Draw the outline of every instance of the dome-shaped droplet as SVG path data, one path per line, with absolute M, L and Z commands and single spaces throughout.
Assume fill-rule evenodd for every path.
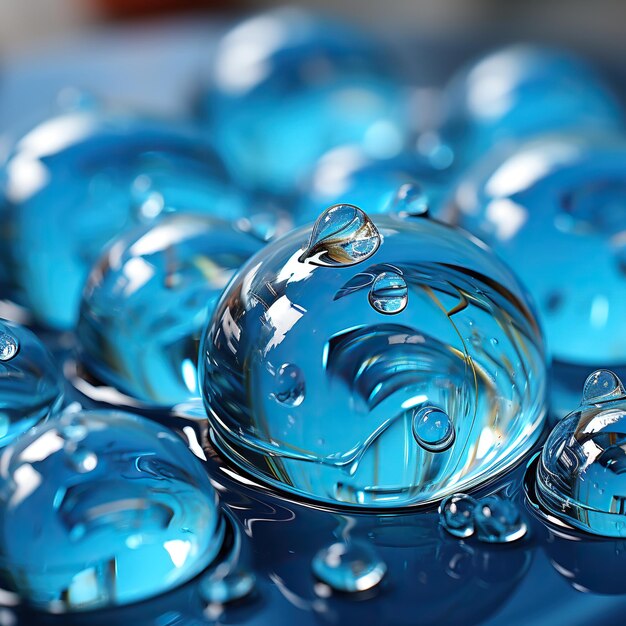
M 497 496 L 488 496 L 478 501 L 474 511 L 474 521 L 476 537 L 481 541 L 489 543 L 508 543 L 522 538 L 527 533 L 527 527 L 521 516 L 520 511 L 514 503 Z
M 626 537 L 626 401 L 620 380 L 612 373 L 604 370 L 590 375 L 586 386 L 590 384 L 589 397 L 578 408 L 557 423 L 547 439 L 536 467 L 536 482 L 535 491 L 539 504 L 552 515 L 567 523 L 597 535 L 616 537 Z
M 16 355 L 19 349 L 19 344 L 16 338 L 10 331 L 8 327 L 1 323 L 0 324 L 0 361 L 9 361 Z
M 447 115 L 443 125 L 444 138 L 452 142 L 463 163 L 470 163 L 496 145 L 517 139 L 549 133 L 573 131 L 577 134 L 605 129 L 615 133 L 623 128 L 623 116 L 618 97 L 602 80 L 598 73 L 582 59 L 561 50 L 533 45 L 514 45 L 497 50 L 465 68 L 455 76 L 444 93 Z
M 294 208 L 294 216 L 297 224 L 302 225 L 315 221 L 324 208 L 339 204 L 351 204 L 359 207 L 370 216 L 382 213 L 394 214 L 398 217 L 425 216 L 422 209 L 426 208 L 436 215 L 444 204 L 449 188 L 450 174 L 434 169 L 429 161 L 414 152 L 405 152 L 391 159 L 371 159 L 355 146 L 342 146 L 327 153 L 320 159 L 303 188 Z
M 0 574 L 3 583 L 38 608 L 58 612 L 88 610 L 138 601 L 164 592 L 187 581 L 205 569 L 215 558 L 222 546 L 223 526 L 215 493 L 205 470 L 178 435 L 155 423 L 129 414 L 114 412 L 87 412 L 79 410 L 65 413 L 33 429 L 4 450 L 0 459 L 4 471 L 0 486 L 0 550 L 3 556 Z
M 438 407 L 428 406 L 414 410 L 412 420 L 412 431 L 416 441 L 423 448 L 431 452 L 442 452 L 450 448 L 454 442 L 455 438 L 455 432 L 454 425 L 448 415 Z
M 626 396 L 626 391 L 619 377 L 613 372 L 609 370 L 597 370 L 588 377 L 584 385 L 582 398 L 583 402 L 603 402 L 619 398 Z
M 300 258 L 301 261 L 326 266 L 348 266 L 363 262 L 374 254 L 380 245 L 381 237 L 376 227 L 367 215 L 360 208 L 347 204 L 329 207 L 318 219 L 313 228 L 307 249 Z
M 3 319 L 0 323 L 0 338 L 2 357 L 0 357 L 0 447 L 5 445 L 40 421 L 45 419 L 59 410 L 62 403 L 64 385 L 61 373 L 51 354 L 33 333 L 23 327 Z
M 303 402 L 305 395 L 305 381 L 301 369 L 297 366 L 293 364 L 282 364 L 276 374 L 276 390 L 273 394 L 278 403 L 290 406 L 298 406 Z
M 555 362 L 584 367 L 590 371 L 599 367 L 620 367 L 626 364 L 626 298 L 622 297 L 626 279 L 619 258 L 626 228 L 626 142 L 620 134 L 601 135 L 576 132 L 568 135 L 552 134 L 512 144 L 485 156 L 458 181 L 447 219 L 471 232 L 487 244 L 520 276 L 538 304 L 546 334 Z
M 429 200 L 420 185 L 407 183 L 401 186 L 398 190 L 394 199 L 392 211 L 401 217 L 427 217 L 430 209 L 429 204 Z
M 92 270 L 83 293 L 77 330 L 81 368 L 94 379 L 148 405 L 171 406 L 200 396 L 197 386 L 197 360 L 199 335 L 221 292 L 239 266 L 262 247 L 262 242 L 250 233 L 244 233 L 228 222 L 205 216 L 174 214 L 162 218 L 158 223 L 128 232 L 116 239 Z
M 34 128 L 17 142 L 0 172 L 0 178 L 6 178 L 7 226 L 3 245 L 10 259 L 10 278 L 17 298 L 32 311 L 39 321 L 56 328 L 70 329 L 75 326 L 81 291 L 88 273 L 108 243 L 122 231 L 171 212 L 189 212 L 233 219 L 247 213 L 243 195 L 235 186 L 215 151 L 184 125 L 95 110 L 81 110 L 48 119 Z
M 365 591 L 373 588 L 381 582 L 387 570 L 386 564 L 378 557 L 373 547 L 366 543 L 357 541 L 335 543 L 321 550 L 314 558 L 312 564 L 313 572 L 318 579 L 336 591 L 351 593 Z
M 231 169 L 245 186 L 266 189 L 278 194 L 291 193 L 324 153 L 339 145 L 356 145 L 371 156 L 385 158 L 397 154 L 405 145 L 415 115 L 409 114 L 409 92 L 399 81 L 383 47 L 370 34 L 366 35 L 350 25 L 327 19 L 293 6 L 254 16 L 234 26 L 217 44 L 213 60 L 213 80 L 201 102 L 200 112 Z
M 377 276 L 372 285 L 369 294 L 369 301 L 374 308 L 381 313 L 386 314 L 397 314 L 404 310 L 408 302 L 408 289 L 404 278 L 399 274 L 392 272 L 383 272 Z
M 454 536 L 462 538 L 470 536 L 474 533 L 474 513 L 477 503 L 475 499 L 465 494 L 454 494 L 444 499 L 439 506 L 440 523 L 445 530 Z
M 342 265 L 324 269 L 300 260 L 304 244 L 311 238 L 311 226 L 295 230 L 262 248 L 236 275 L 222 295 L 204 335 L 199 364 L 203 398 L 217 447 L 235 464 L 258 479 L 315 501 L 359 507 L 396 507 L 435 501 L 493 479 L 530 449 L 542 429 L 545 416 L 545 366 L 541 335 L 523 290 L 512 275 L 489 250 L 465 234 L 431 219 L 398 219 L 384 214 L 371 217 L 381 237 L 377 253 L 356 266 Z M 410 293 L 404 310 L 398 315 L 382 315 L 369 298 L 374 281 L 385 272 L 401 277 Z M 285 363 L 298 366 L 306 385 L 306 397 L 298 406 L 280 403 L 277 374 Z M 289 381 L 287 398 L 294 398 Z M 325 229 L 316 225 L 316 237 Z

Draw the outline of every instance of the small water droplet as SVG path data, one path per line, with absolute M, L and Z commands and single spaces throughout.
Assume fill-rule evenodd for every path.
M 369 303 L 379 312 L 385 314 L 398 314 L 406 308 L 408 300 L 408 291 L 406 283 L 402 276 L 393 272 L 384 272 L 375 279 L 370 289 L 369 296 Z
M 8 361 L 15 357 L 19 349 L 19 344 L 17 339 L 4 325 L 0 324 L 0 361 Z
M 584 385 L 582 402 L 596 402 L 609 400 L 622 397 L 626 395 L 626 391 L 619 377 L 613 372 L 609 370 L 597 370 L 588 377 Z
M 428 217 L 429 213 L 429 202 L 427 197 L 423 190 L 419 185 L 408 183 L 403 185 L 399 188 L 393 201 L 393 206 L 392 211 L 400 217 Z
M 256 581 L 254 574 L 242 569 L 232 570 L 229 565 L 223 564 L 212 570 L 203 577 L 200 583 L 200 592 L 205 601 L 212 604 L 224 604 L 240 600 L 252 593 L 255 587 Z
M 298 406 L 303 402 L 305 395 L 305 382 L 303 374 L 299 367 L 293 364 L 285 363 L 278 370 L 275 377 L 277 389 L 272 395 L 276 401 L 282 404 L 290 406 Z
M 444 411 L 439 408 L 430 406 L 415 409 L 413 414 L 412 425 L 412 429 L 414 437 L 419 445 L 426 450 L 432 452 L 442 452 L 450 448 L 454 442 L 455 438 L 455 433 L 454 426 L 450 418 Z
M 380 246 L 381 240 L 380 234 L 371 220 L 362 210 L 355 206 L 346 204 L 331 206 L 319 217 L 314 226 L 307 249 L 298 260 L 322 266 L 350 266 L 361 262 L 372 256 Z
M 337 591 L 350 593 L 365 591 L 373 588 L 381 582 L 387 570 L 387 566 L 377 555 L 374 550 L 369 544 L 356 541 L 351 541 L 347 543 L 340 542 L 323 549 L 314 557 L 312 564 L 313 572 L 318 579 Z
M 527 533 L 527 527 L 522 519 L 519 511 L 514 503 L 496 496 L 489 496 L 480 500 L 474 510 L 474 523 L 477 538 L 481 541 L 489 543 L 508 543 L 522 538 Z
M 446 531 L 455 536 L 463 538 L 470 536 L 474 533 L 474 521 L 473 516 L 477 503 L 475 499 L 465 494 L 453 494 L 442 501 L 439 507 L 440 523 Z

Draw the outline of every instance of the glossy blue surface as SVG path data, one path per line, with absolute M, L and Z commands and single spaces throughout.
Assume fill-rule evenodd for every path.
M 1 452 L 2 473 L 0 483 L 0 576 L 4 588 L 17 591 L 25 601 L 52 612 L 78 611 L 129 603 L 159 594 L 190 579 L 210 564 L 220 550 L 224 530 L 213 489 L 201 465 L 178 436 L 167 429 L 133 415 L 107 411 L 91 412 L 72 410 L 34 429 Z
M 470 164 L 495 145 L 548 133 L 568 131 L 619 131 L 624 129 L 625 117 L 617 96 L 608 85 L 604 83 L 599 73 L 584 60 L 568 52 L 554 48 L 519 44 L 500 49 L 483 57 L 460 72 L 450 81 L 445 96 L 447 109 L 444 136 L 452 143 L 464 165 Z
M 206 123 L 222 154 L 243 185 L 263 188 L 278 192 L 291 192 L 327 150 L 345 144 L 359 144 L 370 156 L 387 157 L 397 154 L 404 146 L 411 124 L 408 115 L 408 92 L 393 76 L 393 67 L 382 50 L 370 38 L 349 26 L 324 19 L 296 8 L 280 8 L 243 21 L 226 34 L 219 44 L 212 66 L 212 77 L 201 106 Z
M 154 225 L 136 229 L 115 240 L 91 272 L 84 290 L 77 329 L 80 361 L 86 370 L 98 380 L 145 404 L 172 406 L 199 396 L 197 381 L 198 345 L 201 331 L 219 296 L 237 268 L 264 245 L 260 239 L 228 222 L 211 217 L 176 214 L 164 218 Z
M 63 401 L 64 384 L 60 369 L 47 349 L 30 330 L 6 320 L 0 320 L 0 447 L 7 444 L 36 424 L 58 411 Z
M 130 226 L 152 221 L 162 214 L 174 211 L 188 211 L 232 218 L 245 214 L 243 196 L 234 187 L 221 162 L 211 148 L 201 143 L 193 132 L 180 125 L 89 109 L 61 115 L 41 123 L 18 141 L 0 172 L 0 186 L 4 199 L 3 238 L 8 271 L 21 302 L 30 308 L 41 323 L 58 328 L 71 328 L 77 319 L 80 294 L 86 275 L 106 244 L 121 231 Z
M 437 500 L 461 487 L 478 485 L 514 463 L 531 447 L 541 432 L 545 415 L 546 374 L 541 334 L 516 279 L 482 244 L 462 233 L 429 219 L 400 219 L 384 216 L 369 217 L 353 205 L 338 205 L 323 213 L 313 228 L 299 229 L 264 248 L 243 267 L 230 284 L 216 308 L 201 348 L 200 369 L 201 392 L 221 451 L 248 472 L 290 492 L 324 502 L 354 506 L 397 507 Z M 391 272 L 402 278 L 408 287 L 407 306 L 384 311 L 372 304 L 371 292 L 381 274 Z M 425 440 L 415 441 L 413 421 L 416 410 L 429 406 L 437 407 L 451 419 L 440 441 L 432 441 L 432 431 L 424 424 L 416 429 Z M 291 383 L 298 386 L 298 402 L 280 402 L 284 384 L 280 372 L 287 366 L 300 370 Z

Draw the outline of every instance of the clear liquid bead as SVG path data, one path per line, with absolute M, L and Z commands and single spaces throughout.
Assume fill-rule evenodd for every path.
M 429 219 L 401 220 L 387 216 L 367 216 L 357 207 L 348 207 L 337 221 L 333 206 L 312 227 L 300 229 L 265 247 L 242 267 L 220 299 L 204 336 L 199 363 L 201 390 L 218 447 L 230 459 L 259 478 L 291 492 L 324 502 L 363 506 L 392 507 L 434 501 L 494 476 L 520 458 L 539 436 L 545 417 L 545 366 L 541 335 L 522 289 L 507 269 L 483 245 L 461 232 Z M 406 283 L 406 306 L 386 315 L 371 304 L 371 291 L 378 277 L 392 272 Z M 300 370 L 295 380 L 306 390 L 301 402 L 277 402 L 276 372 L 286 363 Z M 417 428 L 423 446 L 414 437 L 414 414 L 424 407 L 435 407 L 449 418 L 434 442 L 430 429 Z
M 528 138 L 545 133 L 571 131 L 582 132 L 603 130 L 613 132 L 623 130 L 625 120 L 617 97 L 585 61 L 564 51 L 534 45 L 515 45 L 498 50 L 470 65 L 453 78 L 445 93 L 447 116 L 444 126 L 444 136 L 456 148 L 462 163 L 470 163 L 499 143 Z
M 313 572 L 318 579 L 336 591 L 347 593 L 363 592 L 376 587 L 382 580 L 387 570 L 387 566 L 377 555 L 373 547 L 368 544 L 358 541 L 350 540 L 346 542 L 337 542 L 321 550 L 314 558 L 312 564 Z
M 624 243 L 622 235 L 626 226 L 626 184 L 623 177 L 626 164 L 626 141 L 618 138 L 598 138 L 579 134 L 546 137 L 511 147 L 504 152 L 490 155 L 468 173 L 458 185 L 453 207 L 447 219 L 480 237 L 515 270 L 531 292 L 538 307 L 551 351 L 558 362 L 592 367 L 600 365 L 617 366 L 626 364 L 626 299 L 621 296 L 626 282 L 621 256 Z
M 478 502 L 473 498 L 465 494 L 455 494 L 444 499 L 439 506 L 440 523 L 445 530 L 456 537 L 465 538 L 473 535 L 475 527 L 474 524 L 474 513 Z
M 108 242 L 126 228 L 154 220 L 168 212 L 183 211 L 220 216 L 230 219 L 246 214 L 242 195 L 234 186 L 224 166 L 211 147 L 200 142 L 196 134 L 184 126 L 96 110 L 80 110 L 52 118 L 38 125 L 17 142 L 1 170 L 8 225 L 3 231 L 15 298 L 31 309 L 40 322 L 56 328 L 72 328 L 76 321 L 81 290 L 88 272 Z
M 33 426 L 58 411 L 62 403 L 64 384 L 60 371 L 47 349 L 32 332 L 21 326 L 5 320 L 0 320 L 0 447 L 10 443 L 13 439 Z
M 200 333 L 220 294 L 236 270 L 254 253 L 261 249 L 263 242 L 249 233 L 243 232 L 230 223 L 210 217 L 174 214 L 152 226 L 136 229 L 115 240 L 91 272 L 83 294 L 77 330 L 80 364 L 95 379 L 143 403 L 170 406 L 199 397 L 197 382 L 197 362 Z
M 526 535 L 527 527 L 521 516 L 519 509 L 513 502 L 494 495 L 483 498 L 479 500 L 474 510 L 474 519 L 475 531 L 477 539 L 486 543 L 508 543 L 521 539 Z
M 54 613 L 86 610 L 130 603 L 160 594 L 190 579 L 211 563 L 221 548 L 223 528 L 215 494 L 205 470 L 176 434 L 150 421 L 123 412 L 68 412 L 35 428 L 4 450 L 1 457 L 3 471 L 0 483 L 0 547 L 3 557 L 0 567 L 1 586 L 17 591 L 29 604 Z
M 326 207 L 336 204 L 355 204 L 371 215 L 379 213 L 392 213 L 402 217 L 422 216 L 429 211 L 436 215 L 446 203 L 450 173 L 438 170 L 425 160 L 412 153 L 405 153 L 389 159 L 370 159 L 357 147 L 343 146 L 330 151 L 320 159 L 302 187 L 294 212 L 296 224 L 304 225 L 314 221 Z
M 621 476 L 626 476 L 626 397 L 621 381 L 611 372 L 605 370 L 592 373 L 587 381 L 582 402 L 578 408 L 558 422 L 547 439 L 538 463 L 536 473 L 536 494 L 539 502 L 548 512 L 572 526 L 597 535 L 626 538 L 626 480 Z M 601 381 L 610 382 L 615 393 L 603 393 L 608 389 Z
M 219 44 L 212 68 L 212 80 L 202 101 L 203 117 L 232 170 L 240 175 L 242 184 L 256 186 L 279 193 L 291 192 L 327 150 L 340 145 L 356 144 L 372 156 L 391 156 L 402 149 L 409 129 L 408 92 L 393 76 L 393 68 L 384 51 L 367 36 L 348 26 L 321 18 L 296 8 L 283 8 L 264 13 L 242 22 L 225 35 Z

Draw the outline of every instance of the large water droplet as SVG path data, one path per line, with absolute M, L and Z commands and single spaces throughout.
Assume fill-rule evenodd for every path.
M 477 503 L 475 499 L 465 494 L 454 494 L 444 499 L 439 506 L 440 523 L 446 531 L 455 536 L 464 538 L 470 536 L 474 533 L 474 513 Z
M 527 533 L 527 527 L 523 520 L 517 507 L 514 503 L 496 496 L 489 496 L 480 500 L 474 510 L 474 521 L 476 536 L 481 541 L 489 543 L 508 543 L 522 538 Z
M 0 361 L 9 361 L 16 355 L 19 349 L 19 343 L 15 336 L 13 335 L 5 325 L 0 323 Z
M 320 551 L 313 560 L 312 565 L 313 572 L 318 579 L 337 591 L 344 592 L 359 592 L 371 589 L 380 583 L 387 570 L 386 564 L 378 557 L 375 551 L 369 544 L 356 541 L 351 541 L 335 543 Z
M 598 535 L 616 537 L 626 537 L 626 399 L 621 381 L 611 372 L 602 370 L 591 375 L 586 382 L 583 403 L 574 411 L 556 423 L 545 444 L 536 467 L 535 493 L 538 503 L 550 514 L 573 526 Z
M 613 372 L 609 370 L 597 370 L 590 375 L 586 380 L 583 390 L 583 397 L 582 399 L 584 403 L 597 402 L 601 402 L 616 399 L 626 395 L 626 391 L 619 377 Z
M 420 446 L 426 450 L 432 452 L 442 452 L 450 448 L 454 442 L 455 438 L 455 431 L 454 426 L 450 418 L 444 411 L 437 407 L 429 406 L 415 409 L 412 420 L 412 429 L 415 439 Z
M 63 395 L 63 381 L 52 356 L 35 335 L 25 328 L 5 320 L 1 320 L 0 328 L 0 447 L 5 445 L 40 421 L 46 419 L 60 408 Z
M 298 366 L 286 363 L 279 368 L 276 374 L 276 390 L 272 395 L 279 403 L 290 406 L 298 406 L 303 402 L 305 395 L 305 381 L 302 372 Z
M 427 217 L 429 213 L 429 202 L 427 197 L 423 190 L 419 185 L 408 183 L 403 185 L 399 188 L 393 201 L 393 206 L 392 211 L 400 217 Z
M 399 313 L 406 308 L 408 301 L 408 289 L 404 278 L 400 275 L 393 272 L 384 272 L 375 279 L 371 287 L 369 294 L 369 301 L 374 308 L 381 313 L 386 314 L 395 314 Z
M 361 262 L 372 256 L 380 246 L 381 240 L 380 234 L 374 224 L 362 210 L 352 205 L 343 204 L 330 207 L 319 217 L 314 226 L 307 249 L 300 258 L 300 261 L 325 266 L 350 266 Z
M 125 413 L 75 411 L 65 413 L 30 430 L 2 451 L 3 478 L 0 482 L 0 550 L 3 556 L 3 570 L 20 574 L 9 577 L 15 589 L 26 601 L 39 608 L 59 612 L 88 610 L 138 601 L 162 593 L 194 577 L 210 565 L 222 547 L 224 528 L 215 493 L 204 469 L 179 436 L 154 422 Z

